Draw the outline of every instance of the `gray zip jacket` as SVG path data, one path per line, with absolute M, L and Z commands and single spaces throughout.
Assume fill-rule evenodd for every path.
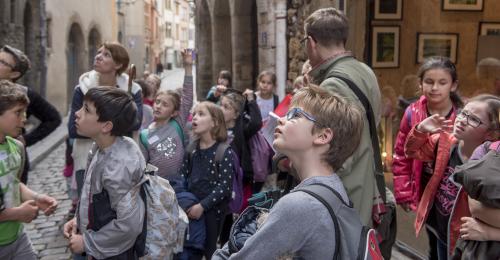
M 78 228 L 84 239 L 85 252 L 98 260 L 120 254 L 133 246 L 137 237 L 142 232 L 145 210 L 144 204 L 138 193 L 129 192 L 142 180 L 145 167 L 145 161 L 138 146 L 130 137 L 117 137 L 115 142 L 109 147 L 103 150 L 93 148 L 89 156 L 90 162 L 86 171 L 85 178 L 77 214 Z M 117 218 L 107 224 L 97 231 L 87 230 L 87 226 L 89 222 L 89 203 L 92 195 L 100 193 L 105 188 L 109 196 L 111 207 L 116 213 Z

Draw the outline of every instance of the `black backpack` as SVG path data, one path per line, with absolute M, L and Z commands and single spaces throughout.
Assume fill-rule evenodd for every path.
M 353 257 L 343 251 L 357 252 L 356 259 L 361 260 L 367 259 L 380 260 L 384 259 L 380 251 L 378 243 L 374 229 L 362 225 L 358 215 L 351 202 L 345 203 L 340 194 L 332 188 L 324 184 L 316 183 L 294 190 L 293 192 L 301 191 L 306 193 L 317 199 L 326 207 L 332 218 L 335 228 L 335 247 L 333 259 L 348 259 Z

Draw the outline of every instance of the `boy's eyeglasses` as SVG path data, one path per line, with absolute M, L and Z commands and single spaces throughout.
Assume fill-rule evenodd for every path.
M 466 110 L 462 110 L 457 116 L 457 119 L 466 119 L 467 124 L 475 128 L 479 127 L 482 124 L 484 124 L 481 120 Z
M 286 115 L 286 119 L 289 120 L 297 118 L 299 118 L 302 116 L 311 121 L 317 124 L 318 124 L 317 120 L 311 115 L 300 108 L 295 107 L 288 111 Z
M 8 67 L 12 70 L 14 70 L 15 66 L 8 63 L 7 61 L 0 59 L 0 64 L 4 65 L 4 66 Z

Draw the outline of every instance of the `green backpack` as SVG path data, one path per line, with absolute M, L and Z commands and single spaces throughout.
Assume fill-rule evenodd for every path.
M 180 137 L 180 138 L 184 148 L 185 146 L 185 140 L 184 133 L 181 126 L 180 125 L 174 118 L 167 123 L 171 126 L 173 126 Z M 149 148 L 148 141 L 149 129 L 146 128 L 141 131 L 139 137 L 141 142 L 145 148 Z

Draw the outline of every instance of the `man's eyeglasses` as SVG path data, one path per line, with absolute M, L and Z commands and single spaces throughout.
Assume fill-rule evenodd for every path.
M 8 67 L 13 70 L 14 70 L 15 66 L 13 65 L 8 63 L 7 61 L 0 59 L 0 64 L 4 65 L 4 66 Z
M 305 43 L 309 38 L 311 36 L 307 35 L 305 37 L 300 40 L 301 45 L 302 44 L 306 44 Z
M 318 123 L 316 119 L 311 115 L 300 108 L 295 107 L 288 111 L 286 115 L 286 119 L 289 120 L 299 118 L 302 116 L 311 121 L 317 124 Z
M 461 119 L 466 119 L 467 124 L 475 128 L 479 127 L 482 124 L 484 124 L 479 118 L 473 115 L 469 112 L 467 110 L 463 110 L 457 115 L 457 119 L 463 120 Z

